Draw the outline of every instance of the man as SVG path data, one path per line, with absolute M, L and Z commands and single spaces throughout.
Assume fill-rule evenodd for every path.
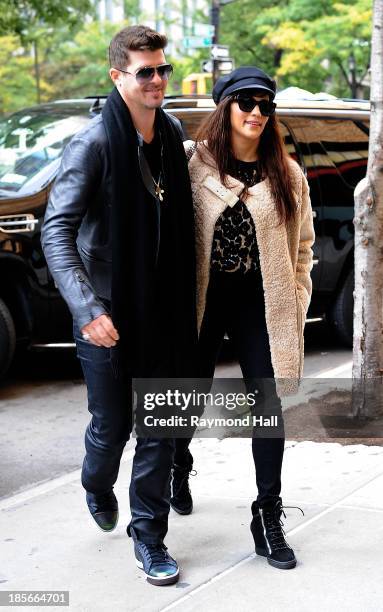
M 88 404 L 92 417 L 85 434 L 86 455 L 83 463 L 82 480 L 89 509 L 98 526 L 105 531 L 114 530 L 118 519 L 118 503 L 113 491 L 123 450 L 132 428 L 131 401 L 131 378 L 160 377 L 189 377 L 193 375 L 196 342 L 194 241 L 191 190 L 178 121 L 160 109 L 172 68 L 165 58 L 166 37 L 145 26 L 134 26 L 122 29 L 112 40 L 109 48 L 110 76 L 115 86 L 101 113 L 74 137 L 65 150 L 62 162 L 48 205 L 42 233 L 42 244 L 50 270 L 73 315 L 75 339 L 88 390 Z M 127 530 L 133 539 L 137 565 L 145 571 L 148 581 L 157 585 L 175 583 L 180 570 L 163 543 L 167 530 L 170 496 L 170 479 L 175 443 L 173 439 L 138 438 L 133 462 L 130 495 L 132 518 Z

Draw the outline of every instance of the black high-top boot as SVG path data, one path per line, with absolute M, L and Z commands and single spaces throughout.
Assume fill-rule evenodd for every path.
M 193 462 L 187 466 L 182 466 L 174 464 L 172 469 L 171 492 L 170 506 L 177 512 L 182 515 L 187 515 L 191 513 L 193 509 L 193 502 L 189 485 L 189 475 L 195 475 L 198 473 L 192 468 Z
M 285 518 L 286 518 L 283 508 L 298 508 L 304 516 L 303 510 L 297 507 L 283 506 L 281 498 L 279 498 L 274 502 L 270 503 L 260 507 L 258 503 L 254 501 L 251 508 L 253 516 L 250 528 L 255 542 L 255 550 L 257 554 L 266 557 L 269 564 L 280 569 L 290 569 L 296 567 L 296 560 L 293 549 L 286 542 L 281 518 L 282 512 Z

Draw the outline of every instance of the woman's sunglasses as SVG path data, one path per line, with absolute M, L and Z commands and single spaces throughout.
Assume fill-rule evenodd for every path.
M 275 103 L 267 100 L 263 100 L 257 101 L 252 96 L 248 95 L 241 94 L 234 97 L 234 101 L 236 101 L 241 111 L 246 113 L 250 112 L 258 105 L 260 112 L 263 116 L 271 116 L 275 111 L 276 107 Z
M 147 66 L 139 69 L 134 73 L 118 68 L 121 72 L 125 73 L 130 74 L 136 77 L 137 82 L 142 84 L 145 83 L 149 83 L 153 78 L 156 71 L 162 80 L 168 80 L 171 75 L 173 71 L 173 65 L 165 63 L 157 66 Z

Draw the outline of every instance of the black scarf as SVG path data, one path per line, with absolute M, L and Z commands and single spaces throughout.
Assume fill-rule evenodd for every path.
M 170 355 L 171 366 L 163 371 L 162 376 L 187 377 L 194 376 L 197 337 L 196 324 L 195 265 L 194 224 L 191 190 L 187 164 L 182 143 L 176 127 L 161 108 L 156 110 L 155 129 L 160 131 L 163 150 L 165 201 L 161 203 L 153 197 L 143 182 L 138 157 L 139 138 L 127 106 L 117 90 L 113 89 L 103 109 L 102 114 L 108 140 L 111 166 L 112 196 L 111 230 L 112 240 L 112 320 L 120 335 L 120 340 L 111 352 L 115 372 L 128 376 L 150 376 L 151 348 L 157 348 L 159 354 L 166 349 Z M 153 346 L 157 342 L 165 342 L 166 346 Z M 163 323 L 159 327 L 159 315 Z M 160 307 L 160 316 L 155 309 Z M 148 337 L 149 331 L 154 337 Z

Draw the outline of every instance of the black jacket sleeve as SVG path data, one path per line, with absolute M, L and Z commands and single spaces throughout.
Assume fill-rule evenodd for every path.
M 97 317 L 106 313 L 106 308 L 98 298 L 92 286 L 78 251 L 76 242 L 78 231 L 84 217 L 88 210 L 100 182 L 102 160 L 94 144 L 78 135 L 72 139 L 65 149 L 58 175 L 50 195 L 41 235 L 43 250 L 50 270 L 60 292 L 67 303 L 75 321 L 80 329 Z

